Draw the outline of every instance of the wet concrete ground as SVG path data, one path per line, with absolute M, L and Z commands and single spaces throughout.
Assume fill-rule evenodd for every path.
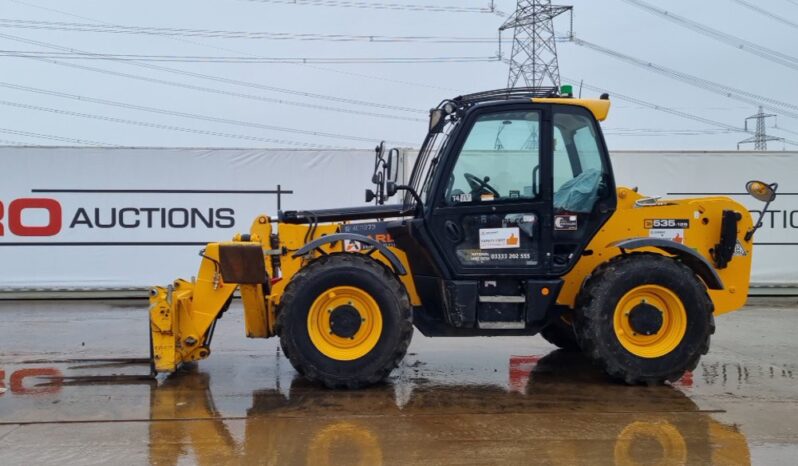
M 798 343 L 794 337 L 798 322 L 798 299 L 755 301 L 743 311 L 720 317 L 712 348 L 696 370 L 671 387 L 629 387 L 609 382 L 579 355 L 560 352 L 539 337 L 428 339 L 416 332 L 408 357 L 386 385 L 359 391 L 329 391 L 300 379 L 280 352 L 277 340 L 244 339 L 240 305 L 234 305 L 218 326 L 211 358 L 158 382 L 147 378 L 148 367 L 135 360 L 147 356 L 146 302 L 0 302 L 0 465 L 31 464 L 292 464 L 303 465 L 458 464 L 623 464 L 795 464 L 798 453 Z

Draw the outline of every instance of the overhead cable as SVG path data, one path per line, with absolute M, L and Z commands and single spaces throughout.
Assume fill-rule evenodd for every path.
M 183 70 L 149 63 L 130 61 L 120 61 L 120 63 L 169 73 L 244 87 L 293 95 L 316 99 L 361 106 L 423 114 L 428 114 L 426 110 L 357 99 L 348 98 L 278 87 L 235 79 Z M 72 49 L 48 42 L 33 40 L 13 35 L 0 33 L 0 37 L 15 41 L 63 51 L 75 51 L 85 53 L 91 53 L 85 51 Z
M 18 141 L 6 139 L 0 139 L 0 145 L 13 146 L 22 146 L 31 145 L 28 143 L 26 143 Z
M 744 127 L 736 126 L 678 110 L 670 107 L 664 106 L 626 95 L 601 87 L 594 86 L 581 81 L 581 87 L 596 93 L 608 93 L 611 97 L 662 112 L 683 118 L 699 122 L 707 125 L 725 129 L 739 133 L 747 133 L 752 134 L 755 132 L 746 130 Z M 582 80 L 560 76 L 564 81 L 579 82 Z M 798 146 L 798 141 L 785 139 L 784 142 Z
M 763 96 L 740 89 L 725 85 L 672 69 L 618 52 L 578 38 L 574 38 L 573 42 L 578 45 L 648 70 L 688 84 L 698 88 L 753 105 L 762 105 L 767 108 L 798 119 L 798 105 L 776 99 Z
M 27 57 L 36 56 L 46 58 L 89 60 L 103 60 L 149 62 L 211 63 L 259 64 L 270 63 L 296 63 L 349 64 L 395 64 L 418 63 L 463 63 L 499 61 L 498 57 L 473 56 L 412 57 L 262 57 L 228 56 L 174 55 L 113 54 L 109 53 L 65 52 L 52 52 L 17 50 L 0 50 L 0 56 Z
M 0 128 L 0 133 L 10 134 L 32 138 L 57 141 L 62 142 L 68 142 L 76 144 L 98 146 L 117 146 L 115 145 L 90 140 L 78 139 L 47 134 L 16 130 L 5 128 Z
M 751 3 L 747 1 L 741 0 L 730 0 L 736 3 L 770 18 L 788 26 L 798 29 L 798 24 L 785 18 L 781 15 L 773 13 L 765 9 Z
M 295 5 L 304 6 L 314 6 L 337 7 L 365 9 L 395 10 L 412 11 L 454 13 L 494 13 L 495 9 L 489 8 L 439 5 L 429 4 L 370 2 L 346 0 L 242 0 L 251 2 L 275 4 Z
M 259 129 L 300 134 L 344 140 L 368 142 L 375 142 L 374 138 L 338 134 L 269 125 L 197 114 L 144 106 L 109 100 L 48 90 L 4 82 L 0 82 L 0 87 L 80 101 L 135 110 L 180 117 Z
M 640 0 L 622 0 L 625 2 L 638 7 L 700 34 L 710 37 L 718 41 L 742 51 L 752 54 L 781 65 L 798 71 L 798 58 L 754 43 L 733 35 L 722 32 L 697 22 L 656 7 Z
M 10 28 L 56 30 L 104 33 L 191 37 L 232 39 L 322 41 L 341 42 L 398 43 L 434 43 L 450 44 L 496 43 L 496 37 L 435 36 L 403 36 L 369 35 L 302 33 L 251 31 L 239 31 L 139 26 L 93 24 L 89 23 L 55 22 L 0 18 L 0 28 Z
M 344 75 L 357 76 L 357 77 L 414 86 L 447 90 L 439 86 L 419 83 L 414 83 L 361 73 L 355 73 L 350 71 L 333 69 L 316 65 L 306 64 L 292 64 L 295 66 L 301 66 Z M 114 24 L 94 18 L 75 14 L 70 12 L 54 8 L 46 7 L 19 0 L 8 0 L 8 1 L 29 7 L 51 12 L 66 16 L 83 20 L 91 21 L 98 24 L 114 26 Z M 243 51 L 231 49 L 227 47 L 221 47 L 178 37 L 171 37 L 172 40 L 191 44 L 193 45 L 236 53 L 247 54 Z
M 36 58 L 37 61 L 109 75 L 180 88 L 213 94 L 235 97 L 257 101 L 288 105 L 319 110 L 331 111 L 354 115 L 359 115 L 406 121 L 422 122 L 426 121 L 425 119 L 357 110 L 340 107 L 335 107 L 266 97 L 258 95 L 228 91 L 219 89 L 193 85 L 180 82 L 147 77 L 145 76 L 113 71 L 105 69 L 48 59 Z
M 235 139 L 291 145 L 315 148 L 338 148 L 340 147 L 330 146 L 301 142 L 279 139 L 258 137 L 240 134 L 234 134 L 169 125 L 143 121 L 132 120 L 78 112 L 47 107 L 38 106 L 15 102 L 0 100 L 0 104 L 8 107 L 47 112 L 56 114 L 97 120 L 163 130 L 174 131 Z

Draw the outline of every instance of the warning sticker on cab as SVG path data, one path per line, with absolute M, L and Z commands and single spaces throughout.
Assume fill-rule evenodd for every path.
M 495 228 L 479 229 L 480 249 L 495 249 L 516 248 L 520 247 L 519 233 L 520 231 L 518 227 L 514 227 L 510 228 Z

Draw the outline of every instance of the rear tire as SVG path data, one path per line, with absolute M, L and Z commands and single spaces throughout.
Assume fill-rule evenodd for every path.
M 567 316 L 563 315 L 556 318 L 541 330 L 540 334 L 545 340 L 561 349 L 571 352 L 580 350 L 573 324 L 571 320 L 567 320 Z
M 412 314 L 409 299 L 401 283 L 385 266 L 366 256 L 346 253 L 329 255 L 318 259 L 305 267 L 294 276 L 283 294 L 277 316 L 277 330 L 283 351 L 297 371 L 310 380 L 320 382 L 331 388 L 358 388 L 379 382 L 386 378 L 404 357 L 412 337 Z
M 700 356 L 708 352 L 710 339 L 715 330 L 712 304 L 704 285 L 691 269 L 672 258 L 650 253 L 623 255 L 600 267 L 589 279 L 578 298 L 575 325 L 578 340 L 585 354 L 600 364 L 610 376 L 630 384 L 658 384 L 668 381 L 676 381 L 687 371 L 692 370 L 697 366 Z

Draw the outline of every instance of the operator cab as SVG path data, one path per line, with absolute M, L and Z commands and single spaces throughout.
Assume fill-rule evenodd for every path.
M 414 219 L 394 223 L 389 230 L 398 247 L 408 254 L 415 282 L 426 309 L 416 315 L 430 321 L 416 323 L 427 334 L 475 333 L 479 334 L 536 333 L 557 312 L 554 302 L 562 283 L 560 278 L 574 265 L 593 236 L 616 208 L 615 187 L 607 149 L 597 120 L 605 119 L 609 104 L 605 95 L 602 101 L 586 101 L 559 94 L 555 88 L 503 90 L 476 94 L 445 101 L 431 113 L 430 131 L 422 147 L 407 189 L 422 206 Z

